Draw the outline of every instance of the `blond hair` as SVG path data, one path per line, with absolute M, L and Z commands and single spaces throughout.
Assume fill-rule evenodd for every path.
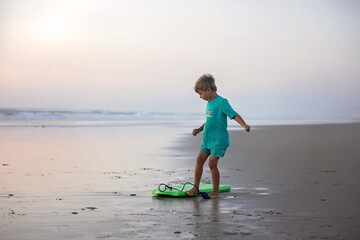
M 215 79 L 211 74 L 207 73 L 205 74 L 203 74 L 196 82 L 194 88 L 195 92 L 204 91 L 210 89 L 216 92 L 217 90 L 217 88 L 215 84 Z

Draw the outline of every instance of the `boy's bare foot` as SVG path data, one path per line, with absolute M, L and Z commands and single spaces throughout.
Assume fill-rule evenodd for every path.
M 207 195 L 212 199 L 219 198 L 220 196 L 218 192 L 217 194 L 212 192 L 209 194 Z
M 185 192 L 190 196 L 194 196 L 193 195 L 198 193 L 197 189 L 194 187 L 188 191 Z

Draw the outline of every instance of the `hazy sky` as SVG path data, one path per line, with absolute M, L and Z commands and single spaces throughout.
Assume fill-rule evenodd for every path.
M 218 93 L 229 100 L 234 109 L 247 118 L 272 118 L 276 117 L 301 118 L 325 118 L 360 117 L 360 1 L 302 1 L 274 1 L 270 0 L 258 1 L 224 0 L 214 1 L 130 0 L 126 1 L 112 0 L 42 0 L 0 0 L 0 107 L 94 109 L 130 111 L 203 113 L 205 103 L 193 90 L 194 83 L 201 74 L 208 72 L 214 75 L 218 89 Z

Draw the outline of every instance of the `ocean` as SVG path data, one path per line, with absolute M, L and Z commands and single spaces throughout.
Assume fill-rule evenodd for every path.
M 42 109 L 1 108 L 0 109 L 0 127 L 116 127 L 139 126 L 160 125 L 164 124 L 169 125 L 189 127 L 197 127 L 204 123 L 205 119 L 204 115 L 200 113 L 175 113 L 143 112 L 131 111 L 133 112 L 118 111 L 96 110 Z M 330 124 L 337 123 L 350 123 L 359 122 L 359 119 L 296 119 L 250 119 L 246 116 L 242 116 L 247 123 L 251 126 L 288 125 Z M 228 125 L 230 130 L 242 130 L 236 122 L 228 120 Z

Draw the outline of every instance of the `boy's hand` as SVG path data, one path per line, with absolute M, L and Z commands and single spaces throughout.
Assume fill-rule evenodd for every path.
M 246 132 L 250 132 L 250 126 L 249 125 L 245 125 L 244 130 L 245 128 Z
M 195 136 L 201 132 L 203 131 L 205 123 L 199 128 L 195 129 L 193 129 L 192 134 L 194 136 Z

